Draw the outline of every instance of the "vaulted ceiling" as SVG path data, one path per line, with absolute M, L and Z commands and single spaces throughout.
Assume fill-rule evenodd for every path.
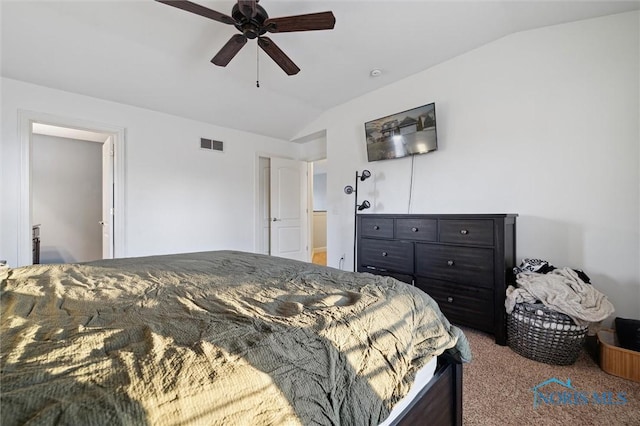
M 332 10 L 336 18 L 335 30 L 272 34 L 268 36 L 302 69 L 296 76 L 288 76 L 251 40 L 225 68 L 216 66 L 209 61 L 237 30 L 233 27 L 150 0 L 20 1 L 1 0 L 1 68 L 2 76 L 274 137 L 289 140 L 323 111 L 373 90 L 421 71 L 509 34 L 530 29 L 638 9 L 639 1 L 398 1 L 355 0 L 327 1 L 303 0 L 294 1 L 262 0 L 259 4 L 273 17 L 294 15 Z M 195 0 L 205 7 L 230 15 L 234 1 Z M 372 69 L 382 70 L 380 77 L 369 76 Z M 260 88 L 255 86 L 259 74 Z

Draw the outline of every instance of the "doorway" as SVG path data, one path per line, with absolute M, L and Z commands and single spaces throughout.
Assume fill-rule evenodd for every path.
M 79 262 L 125 256 L 124 249 L 124 129 L 73 119 L 53 116 L 49 114 L 19 111 L 22 158 L 18 260 L 20 265 L 39 263 Z M 74 187 L 72 191 L 64 190 L 68 186 Z M 83 193 L 85 198 L 77 197 Z M 82 215 L 74 216 L 79 211 Z
M 32 170 L 31 179 L 32 217 L 34 234 L 38 236 L 38 244 L 34 246 L 34 263 L 73 263 L 101 259 L 110 255 L 110 250 L 103 254 L 101 221 L 102 217 L 102 145 L 109 135 L 94 134 L 102 137 L 103 141 L 90 141 L 85 138 L 76 137 L 54 136 L 48 132 L 50 126 L 40 130 L 41 125 L 34 124 L 32 128 Z M 70 129 L 53 128 L 62 131 Z
M 311 238 L 312 263 L 327 266 L 327 203 L 326 199 L 327 193 L 327 176 L 326 159 L 310 162 L 311 174 L 312 181 L 310 187 L 313 195 L 310 198 L 311 206 L 310 211 L 312 211 Z

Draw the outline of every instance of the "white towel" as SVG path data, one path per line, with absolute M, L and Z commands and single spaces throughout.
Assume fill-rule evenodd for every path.
M 509 286 L 505 303 L 507 313 L 511 313 L 516 303 L 533 303 L 538 300 L 549 308 L 567 315 L 573 319 L 576 324 L 584 326 L 593 323 L 601 321 L 613 314 L 615 310 L 612 304 L 608 301 L 607 297 L 592 286 L 582 281 L 574 270 L 565 267 L 546 274 L 527 272 L 519 273 L 516 278 L 517 288 Z

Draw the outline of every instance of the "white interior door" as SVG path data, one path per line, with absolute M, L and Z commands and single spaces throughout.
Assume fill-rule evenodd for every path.
M 270 209 L 271 213 L 270 248 L 270 255 L 305 261 L 309 260 L 307 237 L 307 162 L 275 158 L 271 158 L 270 171 Z
M 114 235 L 114 212 L 113 208 L 114 204 L 114 148 L 113 137 L 111 136 L 103 143 L 102 152 L 102 219 L 100 223 L 102 226 L 102 243 L 103 259 L 109 259 L 113 258 L 114 254 L 113 233 Z

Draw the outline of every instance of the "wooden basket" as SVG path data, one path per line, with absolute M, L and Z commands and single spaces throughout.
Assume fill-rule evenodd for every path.
M 634 381 L 640 382 L 640 352 L 630 350 L 618 346 L 617 336 L 613 330 L 602 329 L 597 334 L 600 351 L 600 366 L 602 370 L 610 374 Z

